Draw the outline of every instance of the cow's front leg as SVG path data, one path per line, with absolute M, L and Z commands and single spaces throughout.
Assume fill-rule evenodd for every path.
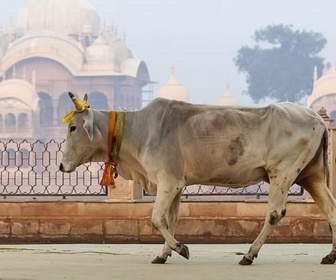
M 165 263 L 166 259 L 170 255 L 172 250 L 176 251 L 178 253 L 189 260 L 189 251 L 188 247 L 181 243 L 176 240 L 173 236 L 176 226 L 178 216 L 178 212 L 180 201 L 180 194 L 184 186 L 184 182 L 179 180 L 176 184 L 169 183 L 166 179 L 164 184 L 158 184 L 158 188 L 157 195 L 153 210 L 152 217 L 152 221 L 153 225 L 160 233 L 165 240 L 165 244 L 163 249 L 161 253 L 152 263 Z
M 181 197 L 181 192 L 176 195 L 170 208 L 167 215 L 167 222 L 168 230 L 171 234 L 173 237 L 174 235 L 177 223 L 180 203 Z M 169 255 L 170 257 L 172 253 L 172 250 L 167 241 L 165 243 L 161 252 L 160 255 L 155 258 L 152 262 L 152 263 L 157 264 L 161 264 L 165 263 Z

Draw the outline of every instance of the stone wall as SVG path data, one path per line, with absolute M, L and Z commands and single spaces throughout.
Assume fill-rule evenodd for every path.
M 151 211 L 153 206 L 153 202 L 98 201 L 94 202 L 76 201 L 4 201 L 0 202 L 0 243 L 29 243 L 33 242 L 42 243 L 57 242 L 68 243 L 72 242 L 101 243 L 162 242 L 162 238 L 152 226 L 150 221 Z M 176 234 L 177 239 L 186 243 L 237 243 L 252 242 L 260 231 L 264 222 L 264 215 L 266 208 L 266 201 L 240 201 L 236 202 L 222 201 L 184 201 L 181 205 L 179 222 Z M 308 201 L 302 202 L 288 202 L 287 207 L 287 215 L 279 224 L 273 234 L 269 237 L 268 242 L 331 242 L 331 235 L 328 224 L 315 204 Z

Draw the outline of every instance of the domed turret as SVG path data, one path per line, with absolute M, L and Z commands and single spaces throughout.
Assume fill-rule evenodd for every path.
M 94 43 L 90 46 L 88 47 L 85 54 L 86 60 L 88 64 L 98 64 L 102 63 L 103 64 L 114 63 L 115 58 L 115 54 L 113 49 L 112 48 L 104 39 L 101 35 L 94 41 Z
M 336 104 L 335 100 L 336 92 L 336 66 L 329 70 L 325 68 L 321 77 L 318 79 L 316 66 L 314 69 L 313 80 L 314 82 L 312 94 L 308 96 L 306 105 L 315 111 L 319 111 L 323 106 L 327 111 L 328 115 L 334 119 L 336 116 Z
M 127 59 L 129 58 L 133 58 L 133 56 L 131 52 L 126 45 L 124 41 L 120 40 L 115 40 L 112 44 L 115 54 L 116 59 L 116 63 L 120 65 L 121 64 Z
M 225 106 L 235 106 L 239 105 L 239 103 L 238 101 L 230 91 L 230 89 L 229 82 L 226 83 L 226 88 L 224 94 L 217 99 L 216 104 L 216 105 Z
M 28 82 L 24 80 L 14 79 L 10 79 L 4 81 L 0 83 L 0 99 L 4 102 L 10 99 L 14 100 L 17 107 L 20 108 L 23 106 L 28 108 L 28 107 L 35 111 L 37 110 L 39 98 L 37 94 L 33 85 Z M 13 92 L 15 92 L 15 96 L 13 96 Z
M 163 97 L 163 98 L 176 100 L 188 102 L 189 100 L 189 95 L 187 89 L 179 83 L 175 76 L 175 71 L 174 67 L 172 67 L 170 77 L 167 83 L 159 89 L 157 93 L 157 97 Z
M 56 31 L 60 31 L 69 35 L 72 34 L 79 34 L 82 30 L 84 25 L 85 25 L 89 22 L 94 33 L 98 36 L 100 25 L 100 20 L 99 15 L 88 0 L 27 0 L 26 3 L 20 11 L 18 15 L 17 26 L 20 32 L 26 32 L 29 30 L 41 30 L 46 29 Z

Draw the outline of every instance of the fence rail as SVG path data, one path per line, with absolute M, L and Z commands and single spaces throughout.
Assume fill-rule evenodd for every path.
M 246 187 L 241 187 L 235 188 L 231 187 L 213 186 L 196 185 L 187 187 L 183 190 L 182 195 L 186 198 L 196 197 L 201 196 L 226 196 L 231 198 L 235 197 L 242 198 L 242 197 L 247 198 L 254 198 L 258 199 L 268 196 L 269 192 L 269 184 L 265 182 L 261 182 L 255 185 L 251 185 Z M 305 194 L 303 189 L 297 185 L 293 185 L 289 191 L 289 197 L 294 198 L 302 198 L 303 200 Z
M 12 139 L 6 142 L 0 140 L 0 197 L 37 197 L 41 196 L 48 197 L 76 197 L 87 196 L 92 197 L 107 196 L 107 188 L 100 186 L 99 183 L 103 170 L 103 163 L 93 163 L 85 164 L 79 167 L 72 173 L 68 174 L 60 171 L 59 166 L 62 155 L 62 148 L 64 141 L 58 142 L 52 139 L 47 141 L 39 140 L 31 142 L 27 140 L 23 140 L 17 141 Z M 268 184 L 264 183 L 260 183 L 252 186 L 241 188 L 230 188 L 214 186 L 206 186 L 200 185 L 190 186 L 184 189 L 183 194 L 185 198 L 200 196 L 218 196 L 256 198 L 268 195 Z M 292 186 L 289 196 L 303 197 L 303 190 L 297 186 Z

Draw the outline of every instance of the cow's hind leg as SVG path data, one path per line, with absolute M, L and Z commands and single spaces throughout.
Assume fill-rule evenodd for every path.
M 279 221 L 285 216 L 286 212 L 285 206 L 289 189 L 292 184 L 292 181 L 290 181 L 285 177 L 279 177 L 270 180 L 270 187 L 268 205 L 264 225 L 261 231 L 247 252 L 239 263 L 241 265 L 250 265 L 253 263 L 253 259 L 258 256 L 258 254 L 262 246 L 265 242 L 269 234 L 271 234 L 274 228 Z M 269 177 L 272 178 L 272 176 Z
M 174 235 L 177 223 L 180 203 L 181 197 L 181 192 L 176 195 L 170 208 L 167 215 L 167 222 L 168 230 L 171 234 L 173 237 Z M 160 255 L 155 258 L 152 262 L 152 263 L 157 264 L 161 264 L 165 263 L 169 255 L 170 256 L 171 256 L 172 250 L 167 241 L 166 240 L 164 246 Z
M 189 259 L 189 251 L 188 247 L 183 244 L 179 242 L 173 237 L 172 233 L 172 229 L 169 230 L 167 218 L 170 210 L 175 199 L 179 199 L 179 195 L 182 190 L 184 186 L 184 181 L 173 181 L 166 178 L 166 180 L 162 180 L 158 185 L 157 196 L 154 205 L 152 215 L 152 222 L 153 226 L 157 229 L 165 240 L 165 246 L 163 252 L 164 255 L 161 256 L 163 260 L 161 261 L 158 258 L 153 261 L 155 263 L 164 263 L 163 259 L 166 259 L 170 251 L 166 249 L 169 246 L 170 249 L 175 251 L 184 257 Z M 178 198 L 175 197 L 178 196 Z
M 318 180 L 315 176 L 314 178 L 309 178 L 302 184 L 300 183 L 310 194 L 318 206 L 327 218 L 332 229 L 332 241 L 333 245 L 332 250 L 327 256 L 322 259 L 321 264 L 334 264 L 336 260 L 336 201 L 335 199 L 329 190 L 323 179 Z M 319 176 L 322 177 L 323 175 Z

